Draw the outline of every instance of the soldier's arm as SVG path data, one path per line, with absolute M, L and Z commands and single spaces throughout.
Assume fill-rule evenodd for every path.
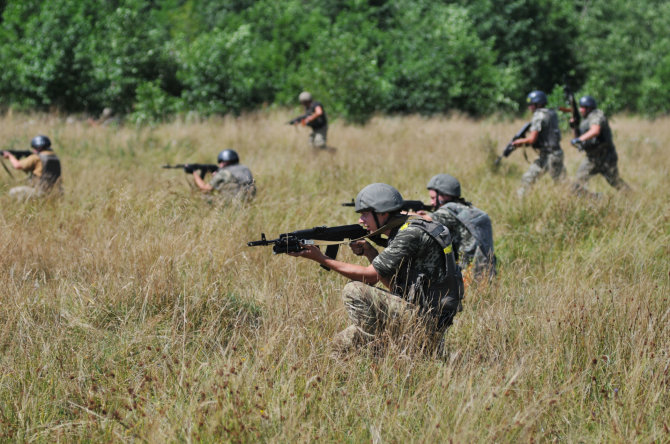
M 374 285 L 381 281 L 384 285 L 389 286 L 388 280 L 382 278 L 377 272 L 372 265 L 366 267 L 359 265 L 351 264 L 333 259 L 327 256 L 317 247 L 313 245 L 305 245 L 301 251 L 288 254 L 295 257 L 301 257 L 312 260 L 320 264 L 325 266 L 349 279 L 362 282 L 370 285 Z
M 596 124 L 590 126 L 589 130 L 583 134 L 578 138 L 582 142 L 596 137 L 600 134 L 601 130 L 601 126 Z
M 323 115 L 323 110 L 321 106 L 316 106 L 315 111 L 314 113 L 304 119 L 303 122 L 306 124 L 316 119 L 320 116 Z
M 518 139 L 512 142 L 513 146 L 526 145 L 530 145 L 534 144 L 537 140 L 539 133 L 539 131 L 531 131 L 527 137 Z
M 21 164 L 18 159 L 8 151 L 4 151 L 3 153 L 3 157 L 9 160 L 13 168 L 16 169 L 22 170 L 23 168 Z
M 204 192 L 210 192 L 213 190 L 213 186 L 207 183 L 200 177 L 199 172 L 200 171 L 194 171 L 192 174 L 196 185 L 198 188 Z

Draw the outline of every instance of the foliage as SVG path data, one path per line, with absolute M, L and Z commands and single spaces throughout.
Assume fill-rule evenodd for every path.
M 626 110 L 654 115 L 668 113 L 667 96 L 670 5 L 662 0 L 627 1 L 623 0 L 513 0 L 503 3 L 492 0 L 401 1 L 397 0 L 223 0 L 122 0 L 103 2 L 96 0 L 7 0 L 0 2 L 0 106 L 30 109 L 50 109 L 96 114 L 107 106 L 123 115 L 144 106 L 136 101 L 147 98 L 147 84 L 171 102 L 170 113 L 236 114 L 270 104 L 297 106 L 295 98 L 299 90 L 310 89 L 332 115 L 362 123 L 378 112 L 431 114 L 458 111 L 477 116 L 518 109 L 530 89 L 550 90 L 567 76 L 575 90 L 596 96 L 607 112 Z

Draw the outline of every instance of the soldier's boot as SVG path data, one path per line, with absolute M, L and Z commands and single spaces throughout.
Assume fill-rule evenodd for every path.
M 359 327 L 355 325 L 351 325 L 335 335 L 332 340 L 331 345 L 333 353 L 339 355 L 348 353 L 370 342 L 374 339 L 374 336 L 365 332 Z

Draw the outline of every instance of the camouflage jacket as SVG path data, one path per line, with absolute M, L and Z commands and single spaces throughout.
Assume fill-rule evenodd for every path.
M 530 131 L 538 131 L 538 137 L 536 141 L 533 145 L 533 148 L 538 150 L 542 153 L 548 153 L 557 151 L 561 151 L 560 144 L 561 135 L 559 127 L 558 116 L 555 110 L 547 108 L 537 108 L 533 115 L 531 121 Z
M 450 243 L 448 247 L 449 251 L 444 251 L 436 240 L 423 229 L 416 225 L 420 221 L 411 221 L 391 233 L 388 245 L 371 263 L 379 275 L 390 280 L 390 288 L 392 292 L 410 302 L 415 303 L 425 309 L 430 309 L 435 301 L 422 298 L 418 300 L 419 295 L 434 292 L 445 294 L 450 283 L 449 271 L 446 262 L 445 255 L 449 255 L 453 259 Z M 450 270 L 456 273 L 460 276 L 460 270 Z
M 214 189 L 220 193 L 231 196 L 235 196 L 243 192 L 251 195 L 255 194 L 255 186 L 253 177 L 249 169 L 245 166 L 237 164 L 228 166 L 221 168 L 214 173 L 211 179 L 210 184 Z
M 615 151 L 615 147 L 613 143 L 612 133 L 607 120 L 602 110 L 598 109 L 594 109 L 584 118 L 580 125 L 579 133 L 584 134 L 589 130 L 592 125 L 600 125 L 600 134 L 596 137 L 586 140 L 583 144 L 584 150 L 589 158 L 597 158 L 605 156 Z

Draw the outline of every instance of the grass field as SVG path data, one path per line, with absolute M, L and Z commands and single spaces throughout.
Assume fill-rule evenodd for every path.
M 670 442 L 670 155 L 670 119 L 648 121 L 620 116 L 612 121 L 622 175 L 635 191 L 628 196 L 615 192 L 599 177 L 590 186 L 605 195 L 600 201 L 576 198 L 545 176 L 521 202 L 514 193 L 527 163 L 517 151 L 496 171 L 490 165 L 522 121 L 473 121 L 463 118 L 375 118 L 365 127 L 332 124 L 329 143 L 337 147 L 336 154 L 314 153 L 306 145 L 307 131 L 287 126 L 288 112 L 270 111 L 239 117 L 188 123 L 178 122 L 145 129 L 94 127 L 52 116 L 6 115 L 0 119 L 0 141 L 25 150 L 33 135 L 49 135 L 63 163 L 64 198 L 18 204 L 6 195 L 13 181 L 0 172 L 0 441 L 42 442 L 69 441 L 338 442 Z M 270 248 L 246 248 L 246 241 L 312 226 L 356 223 L 352 209 L 340 206 L 370 182 L 386 182 L 397 187 L 407 199 L 428 199 L 425 185 L 432 174 L 448 172 L 461 179 L 464 196 L 491 215 L 500 267 L 495 284 L 467 289 L 464 309 L 448 332 L 444 358 L 414 356 L 394 347 L 380 356 L 365 350 L 341 360 L 330 356 L 329 338 L 348 324 L 339 293 L 347 280 L 308 261 L 271 254 Z M 234 147 L 257 178 L 258 194 L 254 204 L 221 206 L 192 191 L 183 172 L 158 168 L 168 162 L 214 162 L 219 149 Z M 568 174 L 573 177 L 582 155 L 570 146 L 563 135 Z M 342 260 L 359 261 L 348 251 L 341 251 Z

